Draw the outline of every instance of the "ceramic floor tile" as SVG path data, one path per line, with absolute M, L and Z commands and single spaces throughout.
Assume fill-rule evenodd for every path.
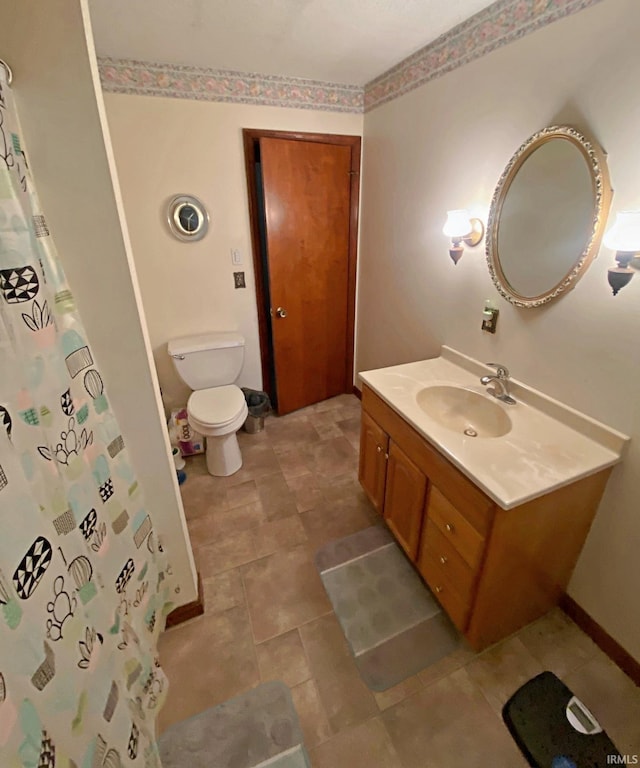
M 188 528 L 192 545 L 196 547 L 214 543 L 220 541 L 224 536 L 261 525 L 266 521 L 266 516 L 263 510 L 261 502 L 256 502 L 239 507 L 229 508 L 226 505 L 218 509 L 214 509 L 207 513 L 188 521 Z
M 354 465 L 357 459 L 357 452 L 344 436 L 330 439 L 306 446 L 305 451 L 309 469 L 319 475 L 323 475 L 330 480 L 332 478 L 343 473 L 346 466 Z
M 223 509 L 215 510 L 211 513 L 214 525 L 217 530 L 219 538 L 228 534 L 256 527 L 266 522 L 267 518 L 261 502 L 257 501 L 242 505 Z
M 305 454 L 299 449 L 287 449 L 278 453 L 278 461 L 283 475 L 288 482 L 293 478 L 297 478 L 301 476 L 310 474 Z
M 304 446 L 315 443 L 320 439 L 318 433 L 313 426 L 308 420 L 306 416 L 293 414 L 279 418 L 270 419 L 267 428 L 269 437 L 272 445 L 277 454 L 281 450 L 288 451 L 294 448 Z
M 239 569 L 234 568 L 202 580 L 205 610 L 206 614 L 223 612 L 231 608 L 243 605 L 245 601 L 242 581 Z
M 334 733 L 375 716 L 379 711 L 372 693 L 361 679 L 351 653 L 335 615 L 332 613 L 300 627 L 300 633 L 314 679 L 330 725 Z
M 576 626 L 574 622 L 557 607 L 547 615 L 527 626 L 518 632 L 518 636 L 533 656 L 539 660 L 544 668 L 554 672 L 557 676 L 561 677 L 577 668 L 593 657 L 598 651 L 597 647 L 589 637 Z
M 307 537 L 299 515 L 295 514 L 290 516 L 264 523 L 254 528 L 253 532 L 256 556 L 258 558 L 274 553 L 279 549 L 289 548 L 307 541 Z
M 382 692 L 373 692 L 378 708 L 383 711 L 396 704 L 419 691 L 423 686 L 422 682 L 417 674 L 406 679 L 394 686 Z
M 385 711 L 381 716 L 402 762 L 403 768 L 487 768 L 526 768 L 527 764 L 506 729 L 464 669 L 460 669 Z
M 294 496 L 298 512 L 305 512 L 319 505 L 325 498 L 318 484 L 316 476 L 306 470 L 304 473 L 291 477 L 284 476 L 288 486 Z
M 315 412 L 322 412 L 330 410 L 336 410 L 344 408 L 360 408 L 360 400 L 353 394 L 348 394 L 344 393 L 317 403 L 309 407 L 308 411 Z
M 201 474 L 192 474 L 188 473 L 186 481 L 179 487 L 187 520 L 208 514 L 211 510 L 223 508 L 227 505 L 227 489 L 223 479 Z
M 469 648 L 464 645 L 452 653 L 439 660 L 418 673 L 419 678 L 424 686 L 428 686 L 455 671 L 468 663 L 478 655 Z
M 355 415 L 336 422 L 338 428 L 351 444 L 359 451 L 361 424 L 360 412 L 356 412 Z
M 286 482 L 283 474 L 280 472 L 277 474 L 257 479 L 256 483 L 258 494 L 267 519 L 272 520 L 290 516 L 298 513 L 295 498 Z
M 314 768 L 337 768 L 341 766 L 352 768 L 396 768 L 402 768 L 399 757 L 380 718 L 374 718 L 359 725 L 346 730 L 331 738 L 310 752 L 310 757 Z
M 301 513 L 300 516 L 310 543 L 314 551 L 330 541 L 347 536 L 372 525 L 372 520 L 362 509 L 349 507 L 348 505 L 330 504 L 325 502 L 311 510 Z
M 247 611 L 239 607 L 220 614 L 206 615 L 165 632 L 161 637 L 159 647 L 161 663 L 170 683 L 167 701 L 160 714 L 159 723 L 161 732 L 170 725 L 220 703 L 258 684 L 260 680 Z
M 255 641 L 259 643 L 288 631 L 330 611 L 331 606 L 312 558 L 312 553 L 305 544 L 286 550 L 282 550 L 247 565 L 241 569 L 254 633 Z
M 309 422 L 318 433 L 320 440 L 325 440 L 343 437 L 343 433 L 337 425 L 333 417 L 334 411 L 327 411 L 309 414 L 308 418 Z
M 465 669 L 478 686 L 498 716 L 501 717 L 502 707 L 515 691 L 523 684 L 545 670 L 540 662 L 532 656 L 519 637 L 512 637 L 488 649 L 466 665 Z
M 227 507 L 232 508 L 258 502 L 259 496 L 255 480 L 249 480 L 236 485 L 230 486 L 227 490 Z
M 298 715 L 303 732 L 305 746 L 308 750 L 325 741 L 331 736 L 331 730 L 324 711 L 314 680 L 310 679 L 290 689 L 294 705 Z
M 220 540 L 194 549 L 194 556 L 198 570 L 203 579 L 255 559 L 255 547 L 252 532 L 248 530 L 228 535 Z
M 640 762 L 640 687 L 636 686 L 611 660 L 598 650 L 593 658 L 576 670 L 564 676 L 563 681 L 594 715 L 622 754 L 637 755 Z
M 253 480 L 280 472 L 280 466 L 276 455 L 272 447 L 268 443 L 260 442 L 256 445 L 250 444 L 241 447 L 243 462 L 241 469 L 232 475 L 226 478 L 226 484 L 228 488 Z M 255 437 L 255 435 L 251 435 L 247 437 Z
M 296 629 L 267 641 L 256 646 L 256 650 L 261 679 L 265 682 L 272 680 L 281 680 L 291 688 L 310 679 L 311 675 L 306 656 L 298 630 Z

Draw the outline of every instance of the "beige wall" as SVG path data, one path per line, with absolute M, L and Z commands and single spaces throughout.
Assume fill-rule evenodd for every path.
M 614 472 L 588 540 L 569 587 L 570 594 L 635 657 L 640 660 L 640 614 L 637 595 L 640 584 L 640 428 L 640 276 L 613 299 L 605 275 L 614 255 L 605 249 L 573 291 L 559 301 L 536 310 L 515 309 L 499 296 L 489 277 L 482 246 L 466 251 L 457 267 L 450 261 L 442 228 L 447 209 L 465 207 L 486 214 L 494 187 L 512 153 L 533 132 L 554 123 L 570 123 L 588 132 L 606 148 L 615 193 L 612 211 L 640 207 L 640 162 L 638 82 L 640 78 L 640 4 L 635 0 L 607 0 L 521 39 L 365 115 L 359 294 L 357 370 L 363 370 L 436 355 L 444 342 L 480 360 L 498 360 L 510 367 L 513 376 L 632 436 L 628 458 Z M 484 299 L 493 298 L 501 311 L 495 337 L 479 330 Z
M 45 214 L 98 363 L 105 379 L 107 393 L 120 427 L 156 527 L 167 544 L 174 571 L 177 604 L 196 599 L 195 569 L 164 420 L 127 234 L 122 217 L 122 205 L 106 126 L 86 0 L 49 0 L 45 5 L 37 0 L 4 0 L 0 7 L 0 53 L 14 69 L 14 90 L 30 164 Z
M 242 128 L 250 128 L 362 135 L 363 116 L 295 109 L 192 101 L 105 93 L 107 113 L 152 346 L 167 408 L 187 402 L 188 390 L 178 380 L 166 351 L 167 340 L 174 336 L 221 329 L 240 330 L 246 338 L 245 361 L 239 384 L 261 388 L 261 375 L 256 304 L 242 138 Z M 171 236 L 165 222 L 167 202 L 178 193 L 192 193 L 204 202 L 211 216 L 210 232 L 198 243 L 182 243 Z M 234 289 L 233 271 L 245 270 L 247 289 Z M 243 267 L 232 265 L 231 248 L 241 249 Z

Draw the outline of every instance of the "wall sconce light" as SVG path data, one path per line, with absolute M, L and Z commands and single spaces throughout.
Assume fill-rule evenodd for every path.
M 464 250 L 461 244 L 463 242 L 470 247 L 478 245 L 481 241 L 484 235 L 484 224 L 479 218 L 470 218 L 467 209 L 465 209 L 447 211 L 447 219 L 443 228 L 443 233 L 447 236 L 451 238 L 452 244 L 448 254 L 456 265 L 462 256 Z
M 640 210 L 630 210 L 618 212 L 614 225 L 606 233 L 603 238 L 603 243 L 606 247 L 616 251 L 615 259 L 618 267 L 608 269 L 608 281 L 613 291 L 614 297 L 625 286 L 629 283 L 636 270 L 640 270 Z

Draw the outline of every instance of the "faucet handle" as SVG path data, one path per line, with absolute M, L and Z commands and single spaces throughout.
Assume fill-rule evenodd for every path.
M 508 379 L 510 376 L 510 372 L 506 367 L 501 364 L 492 362 L 489 362 L 485 364 L 491 367 L 496 368 L 497 372 L 497 376 L 501 379 Z

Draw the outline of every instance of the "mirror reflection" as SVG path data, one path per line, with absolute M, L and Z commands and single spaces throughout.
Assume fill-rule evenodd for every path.
M 558 297 L 572 287 L 589 265 L 599 246 L 611 196 L 603 150 L 571 127 L 552 127 L 533 135 L 514 155 L 499 182 L 492 202 L 488 228 L 487 257 L 493 280 L 505 298 L 520 306 L 537 306 Z

